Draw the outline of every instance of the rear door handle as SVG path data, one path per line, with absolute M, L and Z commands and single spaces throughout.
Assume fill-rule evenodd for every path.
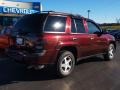
M 73 40 L 77 40 L 77 38 L 73 38 Z
M 93 37 L 89 38 L 92 40 L 95 38 Z

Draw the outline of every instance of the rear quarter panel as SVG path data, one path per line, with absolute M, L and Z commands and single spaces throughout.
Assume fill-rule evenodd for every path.
M 45 33 L 44 36 L 44 38 L 43 38 L 45 42 L 45 47 L 44 47 L 46 51 L 47 49 L 46 55 L 47 53 L 46 60 L 50 60 L 47 62 L 52 63 L 50 62 L 54 63 L 61 48 L 67 46 L 77 45 L 77 43 L 74 43 L 71 37 L 70 38 L 70 34 L 62 33 Z

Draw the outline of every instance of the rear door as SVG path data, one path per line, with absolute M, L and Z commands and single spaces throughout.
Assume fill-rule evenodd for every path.
M 83 22 L 83 19 L 72 19 L 72 29 L 71 29 L 73 40 L 78 43 L 77 45 L 79 57 L 82 57 L 90 55 L 91 47 L 90 49 L 91 45 L 91 42 L 88 36 L 88 34 L 85 29 Z

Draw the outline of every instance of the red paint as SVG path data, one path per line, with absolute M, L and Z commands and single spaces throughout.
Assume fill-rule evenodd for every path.
M 66 33 L 70 33 L 71 31 L 71 19 L 68 15 L 66 22 Z
M 76 53 L 76 59 L 86 56 L 92 55 L 94 54 L 101 53 L 106 52 L 104 51 L 108 48 L 108 44 L 112 41 L 115 42 L 115 41 L 112 36 L 104 34 L 98 37 L 97 35 L 93 35 L 86 33 L 72 34 L 71 31 L 71 18 L 72 20 L 71 16 L 67 15 L 66 14 L 67 18 L 66 23 L 66 28 L 64 33 L 44 33 L 41 35 L 36 37 L 41 41 L 33 41 L 36 42 L 43 42 L 43 49 L 47 51 L 45 53 L 44 55 L 33 58 L 30 57 L 34 54 L 30 54 L 28 57 L 27 55 L 25 56 L 20 55 L 15 57 L 16 56 L 12 56 L 13 58 L 17 58 L 16 60 L 20 62 L 30 64 L 55 64 L 56 61 L 57 63 L 57 57 L 59 57 L 60 51 L 64 49 L 64 50 L 68 49 L 70 50 L 75 49 Z M 82 18 L 84 26 L 86 30 L 86 32 L 88 32 L 88 28 L 86 20 L 83 18 Z M 0 39 L 1 43 L 9 43 L 8 42 L 8 41 L 4 35 L 4 39 L 5 39 L 4 41 L 2 36 Z M 15 52 L 17 53 L 21 52 L 22 49 Z M 17 60 L 19 57 L 23 57 L 23 59 Z M 96 38 L 93 40 L 91 40 L 91 36 L 92 37 Z M 4 44 L 3 46 L 1 46 L 3 49 Z M 73 39 L 76 38 L 76 40 Z M 52 15 L 54 15 L 53 13 Z M 62 15 L 61 13 L 60 15 Z M 5 44 L 7 45 L 9 44 Z
M 88 31 L 88 26 L 86 21 L 83 17 L 83 21 L 86 32 L 88 33 L 89 29 Z

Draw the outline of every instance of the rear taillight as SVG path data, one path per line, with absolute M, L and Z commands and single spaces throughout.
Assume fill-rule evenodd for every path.
M 25 43 L 27 47 L 34 47 L 34 43 L 31 41 L 26 41 Z

